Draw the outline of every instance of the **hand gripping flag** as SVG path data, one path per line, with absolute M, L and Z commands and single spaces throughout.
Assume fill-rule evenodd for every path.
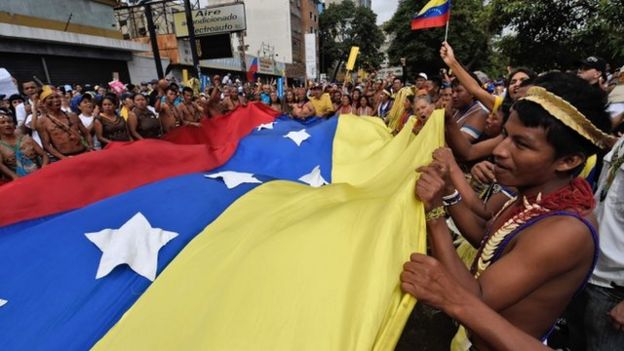
M 438 27 L 442 27 L 448 22 L 450 15 L 451 0 L 430 0 L 411 21 L 411 29 L 414 30 Z

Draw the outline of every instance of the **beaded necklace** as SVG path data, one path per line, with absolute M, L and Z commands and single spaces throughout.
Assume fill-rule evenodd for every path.
M 472 272 L 477 279 L 494 261 L 494 258 L 500 246 L 508 236 L 515 232 L 519 227 L 537 216 L 543 215 L 551 211 L 556 211 L 568 209 L 581 214 L 592 209 L 596 205 L 589 184 L 584 180 L 580 178 L 576 178 L 568 185 L 542 198 L 541 192 L 532 204 L 526 197 L 523 197 L 522 207 L 516 210 L 512 211 L 511 217 L 493 234 L 485 237 L 472 267 Z M 517 201 L 517 197 L 515 197 L 507 202 L 494 218 L 497 218 L 507 209 Z

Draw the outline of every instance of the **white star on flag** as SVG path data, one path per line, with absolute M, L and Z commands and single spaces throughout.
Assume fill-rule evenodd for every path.
M 8 301 L 3 299 L 0 299 L 0 307 L 4 306 Z
M 273 129 L 274 122 L 269 122 L 271 123 L 261 124 L 257 127 L 258 132 L 259 131 L 263 129 Z
M 296 146 L 300 146 L 303 141 L 307 140 L 311 136 L 305 131 L 307 130 L 303 129 L 295 132 L 292 131 L 285 135 L 284 136 L 285 138 L 289 138 L 290 139 L 298 145 Z
M 231 171 L 225 171 L 212 174 L 205 174 L 204 176 L 207 178 L 217 179 L 218 178 L 222 178 L 227 188 L 230 189 L 234 188 L 241 184 L 246 183 L 261 183 L 263 182 L 254 177 L 254 174 L 250 173 L 239 172 Z
M 313 187 L 321 187 L 321 186 L 329 184 L 322 176 L 321 174 L 321 170 L 319 165 L 317 165 L 311 172 L 299 178 L 299 180 Z
M 104 277 L 119 265 L 126 264 L 138 274 L 154 282 L 156 275 L 159 250 L 172 239 L 179 235 L 178 233 L 167 231 L 157 228 L 153 228 L 143 214 L 139 212 L 118 229 L 105 229 L 99 232 L 87 233 L 84 235 L 92 242 L 103 252 L 96 275 L 96 279 Z

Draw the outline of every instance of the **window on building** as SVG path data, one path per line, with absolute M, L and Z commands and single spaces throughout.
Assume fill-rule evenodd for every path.
M 317 16 L 315 13 L 314 17 L 314 21 L 316 24 L 317 20 Z

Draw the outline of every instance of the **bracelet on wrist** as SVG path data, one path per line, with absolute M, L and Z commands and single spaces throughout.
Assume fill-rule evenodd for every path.
M 426 211 L 425 218 L 426 222 L 428 222 L 442 218 L 446 215 L 446 214 L 444 206 L 439 206 L 427 212 Z
M 453 193 L 449 195 L 443 196 L 442 199 L 445 200 L 451 200 L 461 194 L 459 192 L 456 188 Z
M 457 204 L 462 201 L 462 197 L 458 190 L 455 190 L 452 195 L 444 196 L 442 199 L 444 207 L 445 206 L 452 206 Z

